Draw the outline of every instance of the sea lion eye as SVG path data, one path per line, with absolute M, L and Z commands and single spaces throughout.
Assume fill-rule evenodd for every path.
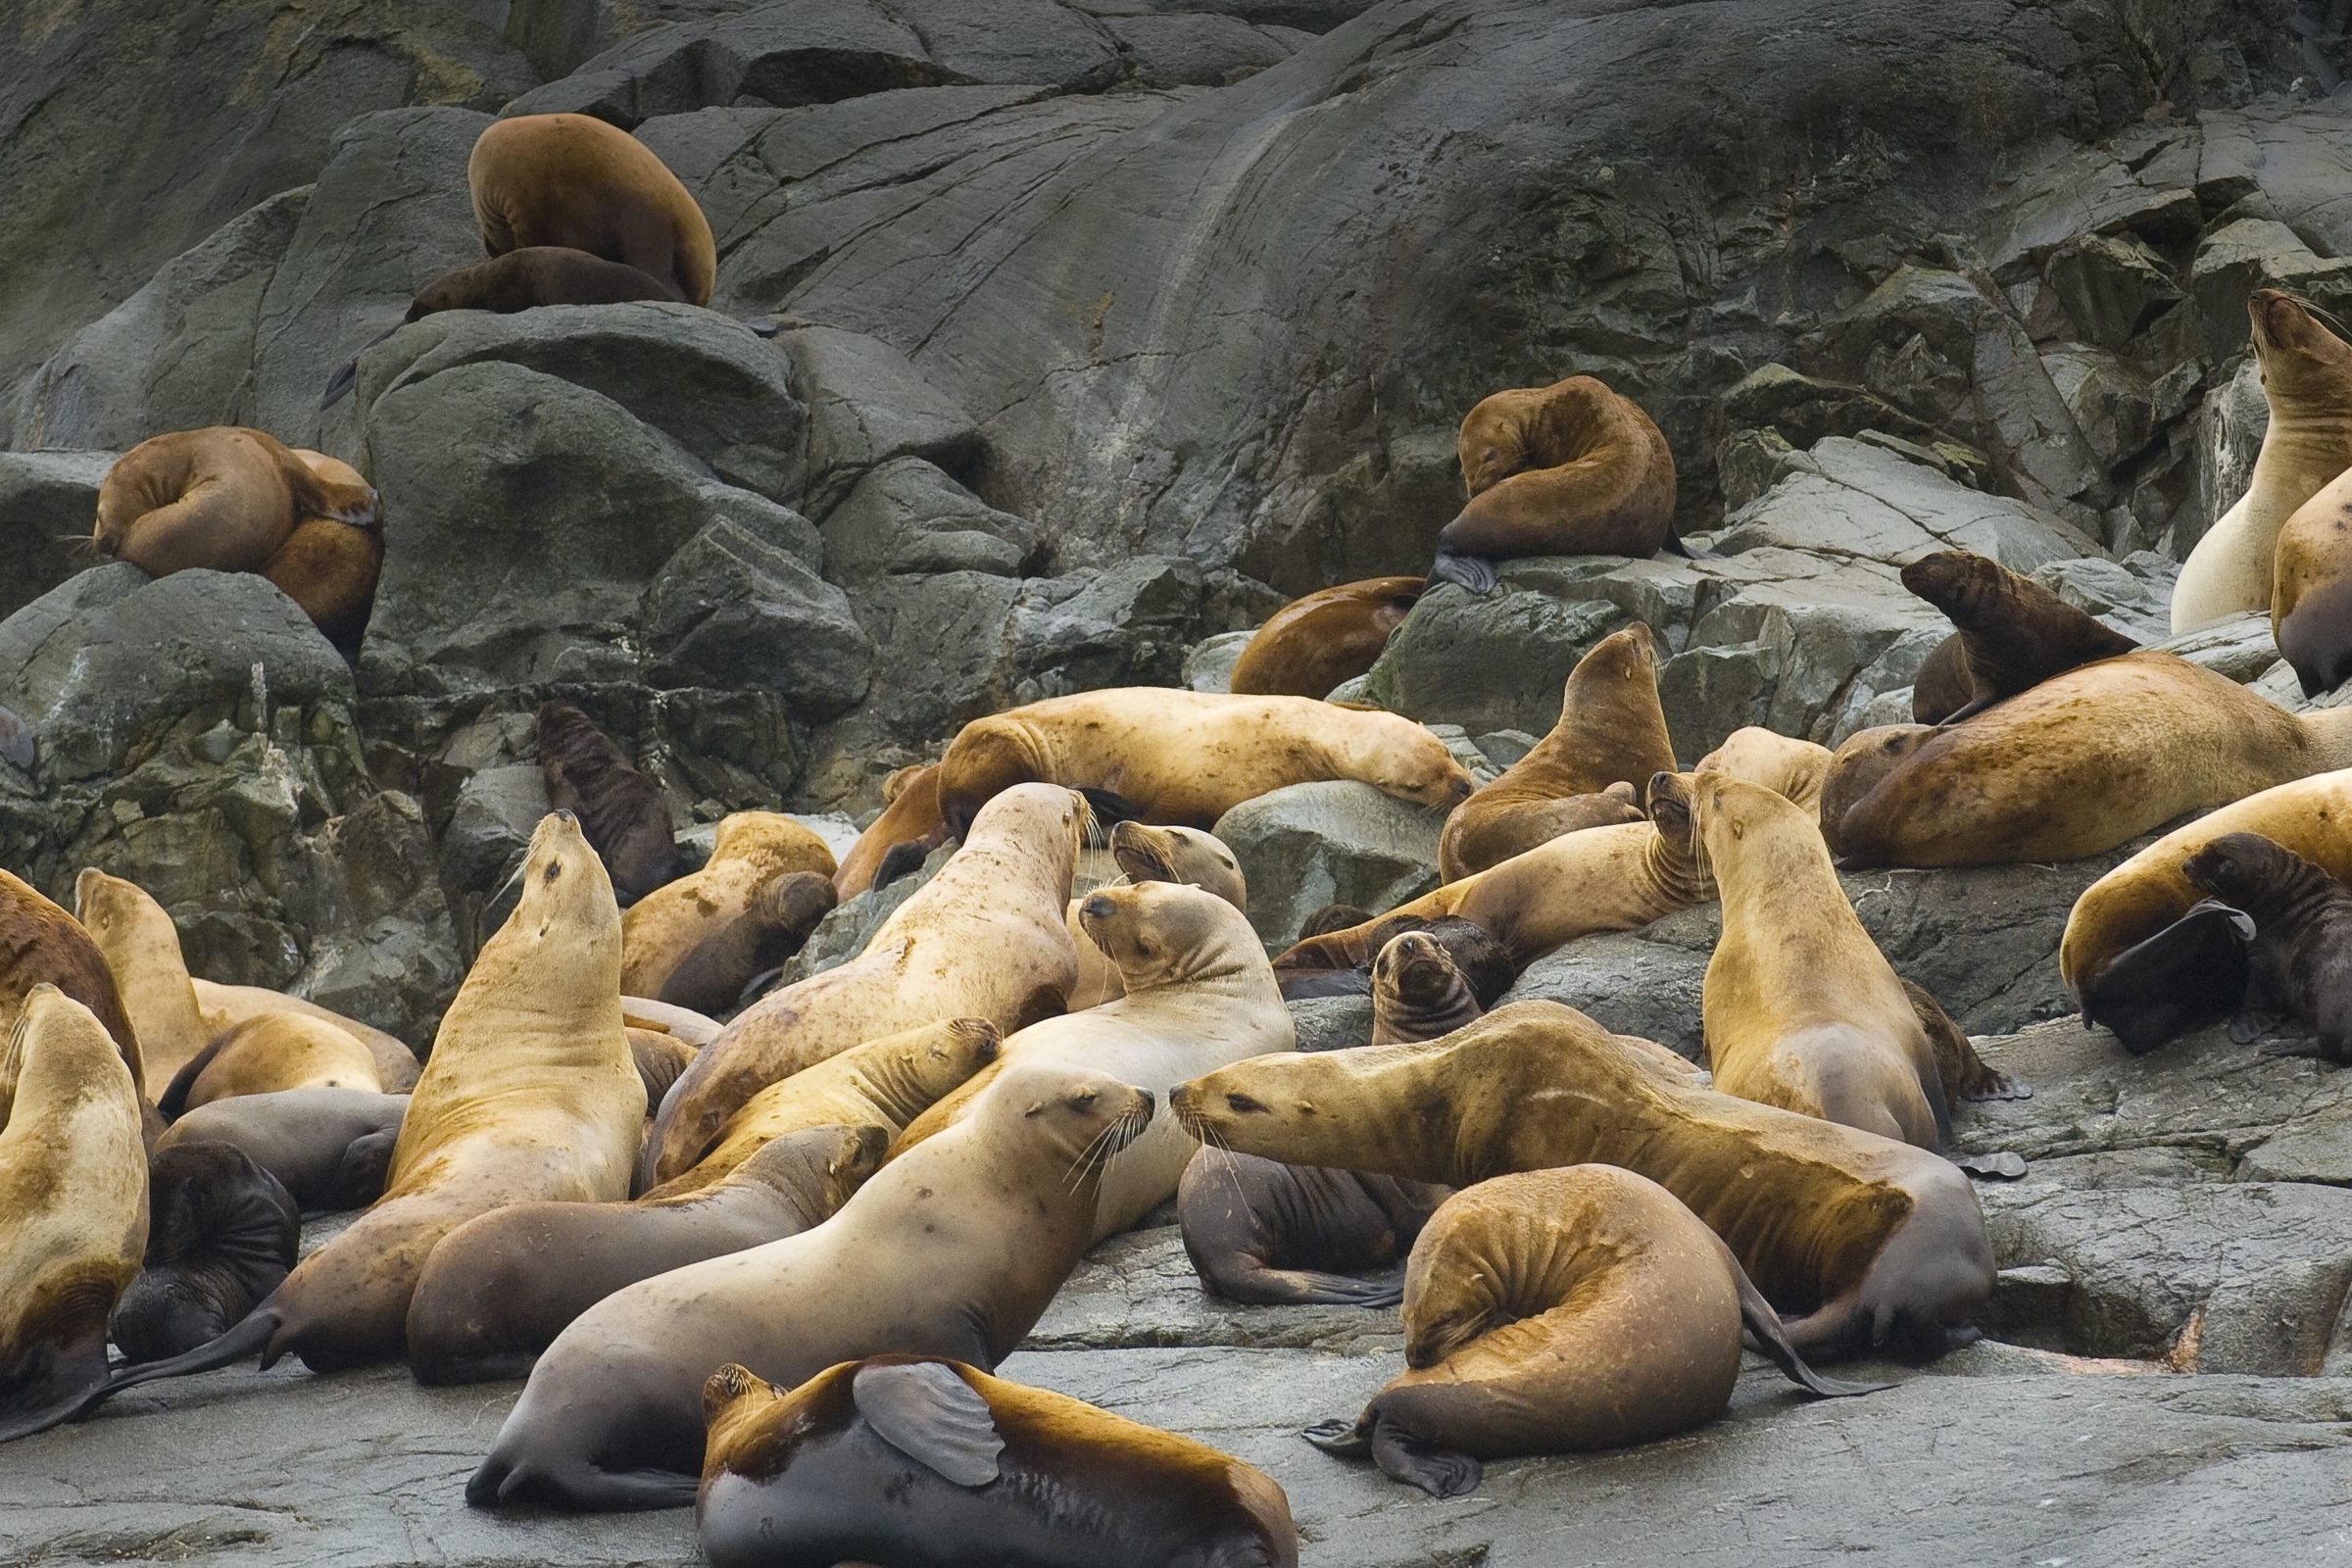
M 1090 1090 L 1079 1090 L 1070 1097 L 1070 1104 L 1075 1108 L 1084 1109 L 1093 1105 L 1099 1098 L 1097 1092 Z
M 1231 1093 L 1226 1097 L 1229 1109 L 1237 1113 L 1267 1113 L 1268 1107 L 1258 1101 L 1245 1094 Z
M 543 882 L 552 883 L 559 877 L 561 870 L 561 863 L 557 861 L 550 861 L 543 874 Z

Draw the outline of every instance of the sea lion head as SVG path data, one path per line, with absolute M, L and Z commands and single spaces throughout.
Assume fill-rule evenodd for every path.
M 2270 917 L 2300 894 L 2328 881 L 2327 873 L 2311 861 L 2263 835 L 2246 831 L 2220 835 L 2182 861 L 2181 875 L 2198 889 L 2260 919 Z
M 728 1362 L 707 1378 L 703 1392 L 703 1406 L 707 1429 L 706 1446 L 714 1459 L 725 1452 L 735 1437 L 768 1408 L 786 1397 L 786 1391 L 764 1381 L 742 1365 Z M 851 1367 L 836 1367 L 832 1372 L 847 1372 Z
M 1204 1145 L 1298 1164 L 1357 1169 L 1388 1169 L 1365 1161 L 1429 1142 L 1431 1118 L 1440 1108 L 1460 1109 L 1451 1100 L 1450 1060 L 1466 1029 L 1430 1041 L 1367 1047 L 1318 1054 L 1274 1054 L 1232 1064 L 1176 1087 L 1169 1096 L 1169 1108 L 1184 1128 Z M 1451 1170 L 1431 1177 L 1418 1168 L 1400 1173 L 1430 1180 L 1452 1180 Z
M 1590 649 L 1571 671 L 1564 693 L 1564 703 L 1575 698 L 1580 685 L 1608 686 L 1630 681 L 1644 681 L 1654 686 L 1656 675 L 1655 635 L 1645 622 L 1636 620 L 1607 635 Z
M 1795 868 L 1817 835 L 1803 812 L 1780 795 L 1760 785 L 1727 775 L 1702 771 L 1691 777 L 1691 808 L 1697 841 L 1703 846 L 1707 866 L 1720 877 L 1722 865 L 1745 858 L 1766 857 L 1763 866 Z
M 871 1124 L 858 1127 L 829 1126 L 802 1129 L 770 1140 L 747 1158 L 730 1179 L 757 1182 L 802 1200 L 817 1210 L 812 1221 L 834 1213 L 881 1165 L 890 1139 L 885 1127 Z
M 1101 1170 L 1107 1160 L 1133 1143 L 1148 1128 L 1157 1104 L 1153 1094 L 1103 1073 L 1050 1060 L 1014 1060 L 973 1100 L 965 1125 L 1019 1129 L 1019 1136 L 1067 1163 L 1073 1175 Z
M 1079 926 L 1119 970 L 1127 994 L 1237 972 L 1262 958 L 1262 948 L 1241 911 L 1212 893 L 1184 883 L 1154 881 L 1126 886 L 1106 886 L 1089 895 L 1080 906 Z
M 155 917 L 170 918 L 146 892 L 130 881 L 109 875 L 95 867 L 84 867 L 75 880 L 75 917 L 101 947 L 111 951 L 127 939 L 152 937 L 156 934 Z
M 1524 408 L 1527 394 L 1515 390 L 1494 394 L 1476 404 L 1464 418 L 1457 433 L 1457 460 L 1469 496 L 1474 498 L 1502 480 L 1531 466 Z
M 2352 384 L 2352 346 L 2328 329 L 2305 305 L 2278 289 L 2257 289 L 2247 300 L 2251 337 L 2266 394 L 2276 408 L 2279 399 L 2291 401 L 2341 396 Z
M 1691 775 L 1662 771 L 1654 774 L 1648 784 L 1648 815 L 1660 836 L 1672 850 L 1696 863 L 1703 872 L 1709 872 L 1704 847 L 1695 829 Z
M 1211 833 L 1183 826 L 1155 826 L 1129 819 L 1113 825 L 1110 842 L 1113 858 L 1131 883 L 1175 882 L 1202 888 L 1241 910 L 1247 908 L 1246 880 L 1233 852 Z
M 1407 1011 L 1422 1012 L 1445 1007 L 1457 992 L 1468 995 L 1469 985 L 1450 954 L 1426 930 L 1402 933 L 1386 944 L 1374 959 L 1372 974 L 1376 996 L 1393 996 Z
M 535 829 L 518 877 L 518 899 L 508 928 L 546 937 L 554 928 L 594 929 L 608 924 L 616 948 L 620 922 L 612 885 L 603 861 L 588 842 L 575 814 L 564 808 L 543 815 Z
M 1818 808 L 1820 828 L 1833 853 L 1843 857 L 1847 852 L 1841 838 L 1844 816 L 1893 771 L 1938 733 L 1936 726 L 1921 724 L 1893 724 L 1857 731 L 1835 750 L 1823 779 Z
M 1477 786 L 1465 767 L 1422 725 L 1392 713 L 1369 711 L 1343 715 L 1354 721 L 1347 745 L 1350 775 L 1391 795 L 1426 808 L 1448 809 L 1469 798 Z
M 1945 613 L 1957 625 L 1966 625 L 1982 608 L 1995 600 L 2008 575 L 2006 568 L 1987 558 L 1962 549 L 1934 552 L 1902 566 L 1900 576 L 1907 590 Z

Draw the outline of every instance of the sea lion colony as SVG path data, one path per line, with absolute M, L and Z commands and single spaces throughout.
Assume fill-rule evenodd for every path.
M 554 805 L 421 1069 L 402 1041 L 303 1001 L 191 976 L 170 914 L 133 882 L 82 869 L 73 914 L 11 875 L 0 888 L 0 1440 L 70 1424 L 126 1387 L 292 1350 L 315 1370 L 400 1359 L 430 1383 L 530 1375 L 464 1500 L 599 1510 L 697 1503 L 713 1562 L 931 1562 L 943 1540 L 980 1542 L 1003 1562 L 1298 1562 L 1282 1489 L 1214 1449 L 993 1376 L 1090 1246 L 1173 1200 L 1203 1288 L 1249 1303 L 1403 1304 L 1406 1367 L 1361 1411 L 1304 1436 L 1440 1496 L 1475 1488 L 1483 1459 L 1645 1443 L 1722 1416 L 1745 1335 L 1814 1395 L 1867 1395 L 1807 1365 L 1888 1347 L 1927 1358 L 1971 1339 L 1992 1267 L 1974 1189 L 1944 1153 L 1961 1102 L 2018 1092 L 1872 944 L 1832 868 L 2082 858 L 2200 810 L 2082 896 L 2061 957 L 2083 1013 L 2135 1053 L 2240 1007 L 2298 1018 L 2334 1061 L 2352 1046 L 2352 712 L 2290 715 L 2229 680 L 2134 643 L 1997 562 L 1951 550 L 1912 562 L 1902 581 L 1954 622 L 1914 688 L 1918 724 L 1859 733 L 1837 751 L 1750 729 L 1680 771 L 1644 625 L 1601 637 L 1569 679 L 1552 733 L 1483 790 L 1422 725 L 1323 696 L 1367 669 L 1424 594 L 1491 591 L 1493 559 L 1673 549 L 1674 462 L 1650 416 L 1594 377 L 1491 395 L 1461 420 L 1462 512 L 1439 532 L 1432 575 L 1333 586 L 1275 614 L 1240 658 L 1231 695 L 1126 687 L 1047 700 L 972 720 L 933 763 L 894 774 L 861 839 L 841 858 L 784 814 L 739 812 L 689 871 L 661 792 L 578 707 L 542 706 L 536 743 Z M 579 116 L 500 121 L 467 171 L 487 260 L 428 283 L 408 314 L 710 298 L 713 241 L 694 199 L 633 136 Z M 2174 610 L 2180 625 L 2262 607 L 2308 694 L 2347 675 L 2352 351 L 2292 299 L 2266 288 L 2247 305 L 2274 416 L 2246 495 L 2196 548 Z M 363 630 L 383 552 L 376 494 L 358 471 L 252 429 L 162 432 L 122 459 L 100 494 L 92 544 L 159 574 L 199 566 L 267 575 L 347 648 Z M 1394 910 L 1328 911 L 1269 962 L 1217 817 L 1275 788 L 1352 779 L 1444 818 L 1442 887 Z M 1705 1067 L 1551 1004 L 1492 1007 L 1519 969 L 1564 944 L 1721 898 L 1725 927 L 1705 975 Z M 845 962 L 781 986 L 777 970 L 835 904 L 872 895 L 949 844 L 954 856 Z M 1352 991 L 1375 1000 L 1370 1039 L 1300 1057 L 1284 998 Z M 297 1262 L 301 1214 L 366 1207 L 350 1230 Z M 1119 882 L 1073 888 L 1090 841 L 1112 850 Z

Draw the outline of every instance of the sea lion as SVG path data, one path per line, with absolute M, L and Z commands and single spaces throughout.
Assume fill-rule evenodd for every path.
M 369 1049 L 339 1026 L 299 1013 L 269 1013 L 229 1028 L 179 1068 L 158 1101 L 158 1108 L 167 1120 L 175 1120 L 189 1110 L 225 1098 L 299 1089 L 342 1089 L 376 1095 L 385 1092 Z
M 275 558 L 303 519 L 317 517 L 365 528 L 376 522 L 379 503 L 373 487 L 342 477 L 353 470 L 321 471 L 266 432 L 243 427 L 218 426 L 155 436 L 133 448 L 111 467 L 100 486 L 92 541 L 99 555 L 131 563 L 158 576 L 191 568 L 259 573 Z
M 996 1379 L 970 1366 L 938 1358 L 883 1356 L 832 1367 L 788 1393 L 737 1365 L 722 1366 L 704 1386 L 708 1455 L 697 1507 L 701 1542 L 711 1568 L 758 1568 L 857 1558 L 940 1568 L 952 1561 L 1065 1565 L 1215 1563 L 1226 1568 L 1297 1568 L 1297 1537 L 1284 1492 L 1263 1472 L 1188 1439 L 1138 1424 L 1067 1396 Z
M 476 1217 L 454 1229 L 429 1254 L 409 1307 L 407 1333 L 411 1365 L 418 1381 L 431 1386 L 525 1376 L 533 1359 L 579 1314 L 614 1291 L 657 1274 L 805 1232 L 830 1217 L 878 1167 L 888 1138 L 879 1127 L 804 1128 L 764 1144 L 723 1181 L 680 1197 L 621 1202 L 541 1201 L 513 1204 Z
M 1440 873 L 1447 883 L 1493 866 L 1567 832 L 1642 819 L 1643 793 L 1652 774 L 1675 769 L 1674 752 L 1657 695 L 1652 633 L 1636 621 L 1602 639 L 1579 661 L 1566 682 L 1558 722 L 1529 753 L 1457 808 L 1446 820 L 1440 841 Z M 1603 794 L 1617 786 L 1627 786 L 1624 796 Z
M 623 993 L 670 1002 L 704 1012 L 732 1010 L 749 980 L 784 961 L 834 904 L 832 879 L 836 869 L 831 852 L 814 832 L 781 812 L 746 811 L 724 817 L 715 832 L 710 857 L 704 866 L 646 894 L 623 914 Z M 807 880 L 790 881 L 797 874 L 822 883 L 822 895 Z
M 1438 1038 L 1482 1016 L 1485 1007 L 1449 952 L 1430 933 L 1415 931 L 1396 935 L 1379 951 L 1372 967 L 1373 1026 L 1369 1044 L 1380 1045 Z
M 532 838 L 515 910 L 484 946 L 440 1025 L 434 1047 L 400 1126 L 384 1194 L 362 1217 L 303 1262 L 240 1323 L 206 1347 L 116 1376 L 100 1396 L 161 1377 L 213 1369 L 259 1352 L 265 1368 L 290 1351 L 318 1372 L 402 1356 L 410 1299 L 428 1253 L 449 1231 L 477 1214 L 530 1199 L 615 1200 L 625 1197 L 645 1108 L 644 1089 L 629 1054 L 618 1005 L 619 918 L 606 874 L 570 812 L 543 816 Z
M 931 1353 L 993 1367 L 1028 1333 L 1092 1240 L 1102 1170 L 1151 1120 L 1153 1098 L 1107 1075 L 1040 1061 L 1001 1075 L 965 1120 L 879 1170 L 829 1221 L 804 1234 L 668 1272 L 624 1288 L 592 1306 L 553 1341 L 466 1493 L 471 1505 L 535 1501 L 577 1510 L 680 1506 L 692 1498 L 704 1452 L 699 1388 L 712 1365 L 735 1361 L 779 1384 L 796 1385 L 848 1358 L 891 1352 Z
M 881 788 L 884 809 L 864 830 L 842 860 L 834 878 L 837 895 L 843 901 L 895 879 L 948 841 L 949 832 L 939 809 L 936 764 L 899 769 L 886 776 Z M 889 877 L 878 875 L 895 855 L 898 865 Z M 911 845 L 907 854 L 897 853 Z
M 1080 919 L 1086 935 L 1118 967 L 1125 992 L 1119 999 L 1082 1012 L 1047 1019 L 1006 1037 L 995 1060 L 909 1124 L 893 1146 L 892 1159 L 970 1115 L 992 1082 L 1025 1062 L 1047 1061 L 1101 1071 L 1158 1095 L 1218 1065 L 1295 1049 L 1295 1028 L 1259 941 L 1240 909 L 1204 890 L 1176 882 L 1100 888 L 1083 901 Z M 1161 1117 L 1102 1173 L 1097 1238 L 1128 1230 L 1173 1195 L 1197 1146 L 1184 1129 Z
M 617 746 L 577 708 L 562 701 L 542 703 L 534 720 L 540 763 L 552 808 L 575 812 L 585 835 L 609 872 L 617 899 L 624 906 L 678 878 L 684 870 L 675 843 L 673 820 L 659 789 L 630 763 Z
M 1615 555 L 1646 560 L 1671 540 L 1677 478 L 1671 447 L 1645 412 L 1593 377 L 1578 375 L 1543 388 L 1514 389 L 1491 395 L 1472 408 L 1457 432 L 1457 457 L 1470 501 L 1439 534 L 1437 560 L 1428 580 L 1455 582 L 1477 595 L 1493 590 L 1492 561 L 1535 555 Z
M 1845 814 L 1900 764 L 1940 732 L 1938 726 L 1913 723 L 1876 726 L 1854 732 L 1836 749 L 1824 772 L 1816 805 L 1817 821 L 1834 856 L 1843 862 L 1847 859 L 1839 829 Z
M 1913 684 L 1913 718 L 1924 724 L 1955 724 L 1998 702 L 2079 665 L 2135 651 L 2139 644 L 2060 598 L 2056 593 L 1984 556 L 1961 550 L 1935 552 L 1901 567 L 1904 587 L 1944 613 L 1958 629 L 1932 653 Z
M 2307 859 L 2258 834 L 2237 832 L 2216 837 L 2182 863 L 2182 875 L 2193 884 L 2251 917 L 2255 927 L 2248 953 L 2244 1006 L 2254 1014 L 2282 1014 L 2316 1031 L 2316 1044 L 2266 1047 L 2270 1054 L 2315 1054 L 2325 1060 L 2343 1064 L 2352 1051 L 2352 890 Z
M 1226 688 L 1235 695 L 1284 695 L 1321 699 L 1345 682 L 1366 673 L 1378 659 L 1394 629 L 1404 620 L 1425 588 L 1424 577 L 1391 575 L 1328 588 L 1295 599 L 1259 626 L 1233 666 Z
M 1705 1089 L 1623 1045 L 1583 1014 L 1552 1003 L 1513 1003 L 1439 1041 L 1242 1062 L 1178 1088 L 1169 1105 L 1205 1142 L 1294 1163 L 1332 1165 L 1461 1187 L 1512 1172 L 1589 1163 L 1617 1165 L 1661 1183 L 1721 1237 L 1787 1322 L 1791 1345 L 1817 1360 L 1884 1345 L 1934 1353 L 1969 1332 L 1963 1327 L 1990 1293 L 1994 1266 L 1982 1213 L 1968 1179 L 1948 1161 L 1907 1144 Z
M 629 1028 L 666 1034 L 699 1051 L 716 1038 L 724 1027 L 716 1020 L 694 1009 L 624 993 L 621 1000 L 624 1025 Z
M 1179 826 L 1156 827 L 1133 820 L 1112 825 L 1110 853 L 1121 873 L 1130 883 L 1158 882 L 1182 883 L 1204 889 L 1247 912 L 1246 879 L 1232 851 L 1210 833 Z M 1115 999 L 1124 993 L 1119 970 L 1084 933 L 1079 915 L 1086 900 L 1075 897 L 1065 908 L 1065 919 L 1078 959 L 1079 976 L 1067 999 L 1068 1011 L 1077 1012 Z
M 525 248 L 564 247 L 634 269 L 656 280 L 676 300 L 708 307 L 714 279 L 715 250 L 710 223 L 693 197 L 657 155 L 628 133 L 591 116 L 567 113 L 518 116 L 495 122 L 480 134 L 469 156 L 466 176 L 486 256 L 495 259 Z
M 1295 697 L 1249 697 L 1125 686 L 1050 699 L 967 723 L 947 750 L 937 774 L 940 808 L 951 830 L 959 832 L 981 806 L 1002 790 L 1027 781 L 1047 781 L 1090 792 L 1090 802 L 1122 816 L 1210 829 L 1230 808 L 1278 788 L 1317 780 L 1355 779 L 1423 808 L 1451 808 L 1472 794 L 1471 776 L 1428 729 L 1399 715 Z
M 2286 520 L 2325 486 L 2352 466 L 2352 348 L 2316 320 L 2301 304 L 2276 289 L 2259 289 L 2247 301 L 2253 348 L 2271 416 L 2244 495 L 2196 542 L 2176 582 L 2171 603 L 2171 630 L 2178 635 L 2235 613 L 2269 608 L 2278 537 Z
M 1186 1167 L 1177 1191 L 1177 1213 L 1183 1245 L 1204 1286 L 1217 1296 L 1249 1305 L 1342 1304 L 1390 1307 L 1402 1298 L 1401 1277 L 1396 1266 L 1450 1188 L 1328 1167 L 1300 1165 L 1202 1146 Z
M 44 981 L 28 986 L 14 1012 L 0 1069 L 0 1213 L 6 1216 L 5 1244 L 0 1246 L 0 1442 L 27 1435 L 64 1421 L 106 1378 L 107 1320 L 118 1298 L 138 1271 L 148 1232 L 148 1186 L 139 1094 L 120 1046 L 89 1008 Z
M 251 1019 L 272 1013 L 292 1012 L 333 1024 L 368 1046 L 373 1056 L 378 1077 L 386 1093 L 405 1094 L 414 1086 L 422 1067 L 415 1052 L 400 1037 L 296 997 L 255 986 L 225 985 L 191 976 L 199 1010 L 209 1039 Z
M 1781 735 L 1760 726 L 1746 726 L 1735 731 L 1697 763 L 1694 772 L 1713 772 L 1762 785 L 1817 817 L 1834 753 L 1821 745 Z
M 148 1118 L 153 1118 L 142 1061 L 142 1046 L 106 956 L 76 919 L 20 878 L 0 868 L 0 1030 L 13 1029 L 25 996 L 38 984 L 48 983 L 87 1008 L 116 1043 Z M 9 1115 L 6 1084 L 0 1080 L 0 1125 Z M 160 1134 L 162 1122 L 155 1118 L 150 1131 Z
M 1789 1379 L 1819 1396 L 1858 1395 L 1884 1387 L 1838 1383 L 1817 1376 L 1790 1344 L 1783 1324 L 1725 1244 L 1664 1187 L 1627 1169 L 1582 1164 L 1495 1177 L 1454 1195 L 1434 1215 L 1411 1249 L 1404 1290 L 1405 1370 L 1383 1387 L 1355 1420 L 1324 1423 L 1303 1434 L 1326 1452 L 1373 1459 L 1388 1476 L 1440 1497 L 1464 1495 L 1479 1485 L 1482 1459 L 1630 1446 L 1694 1428 L 1724 1413 L 1740 1374 L 1743 1326 Z
M 1825 790 L 1824 833 L 1847 865 L 1943 866 L 2071 859 L 2101 853 L 2193 810 L 2223 806 L 2282 782 L 2352 764 L 2352 708 L 2292 715 L 2227 677 L 2168 654 L 2142 651 L 2085 665 L 2053 677 L 1962 724 L 1936 731 L 1898 760 L 1833 824 L 1827 806 L 1838 782 L 1837 765 Z
M 143 1078 L 164 1087 L 220 1032 L 205 1020 L 183 956 L 175 924 L 161 905 L 134 883 L 86 866 L 75 880 L 75 917 L 104 956 L 138 1040 Z
M 710 1153 L 685 1172 L 648 1191 L 648 1200 L 685 1196 L 726 1178 L 769 1141 L 813 1128 L 833 1126 L 875 1130 L 886 1149 L 912 1120 L 996 1058 L 1001 1039 L 997 1026 L 985 1018 L 945 1019 L 853 1047 L 759 1091 L 726 1122 Z
M 1355 906 L 1333 904 L 1321 906 L 1309 913 L 1301 923 L 1299 935 L 1301 940 L 1350 929 L 1378 918 L 1371 910 Z
M 142 1271 L 123 1293 L 112 1315 L 112 1337 L 132 1363 L 162 1359 L 207 1343 L 234 1324 L 282 1281 L 297 1261 L 302 1216 L 300 1204 L 274 1177 L 230 1144 L 182 1141 L 159 1144 L 149 1163 L 150 1219 Z
M 279 1183 L 305 1212 L 333 1213 L 366 1206 L 380 1197 L 409 1097 L 328 1089 L 303 1089 L 230 1098 L 192 1110 L 175 1120 L 156 1145 L 157 1152 L 191 1142 L 233 1146 Z
M 2270 610 L 2275 644 L 2296 672 L 2303 695 L 2309 698 L 2336 689 L 2352 671 L 2352 484 L 2343 474 L 2325 485 L 2287 518 L 2277 540 Z
M 1471 921 L 1454 916 L 1424 917 L 1401 913 L 1376 918 L 1356 909 L 1361 932 L 1349 924 L 1321 934 L 1348 933 L 1340 945 L 1325 953 L 1314 946 L 1311 927 L 1302 931 L 1301 942 L 1276 959 L 1276 976 L 1287 1001 L 1339 996 L 1374 997 L 1372 966 L 1380 952 L 1398 936 L 1412 931 L 1429 935 L 1460 972 L 1479 1006 L 1490 1006 L 1511 987 L 1520 972 L 1505 948 L 1493 936 Z M 1348 956 L 1360 946 L 1365 956 L 1359 962 Z M 1342 967 L 1320 967 L 1330 962 Z
M 1006 1033 L 1059 1011 L 1076 976 L 1076 958 L 1062 916 L 1088 815 L 1084 802 L 1072 792 L 1052 785 L 1026 785 L 1007 791 L 981 809 L 960 847 L 936 875 L 879 927 L 859 956 L 765 996 L 738 1016 L 698 1057 L 662 1104 L 647 1149 L 649 1181 L 667 1182 L 697 1163 L 714 1147 L 726 1122 L 760 1090 L 856 1045 L 948 1018 L 980 1017 Z
M 694 1057 L 697 1049 L 668 1033 L 628 1026 L 624 1023 L 633 1064 L 647 1095 L 649 1109 L 658 1104 Z
M 286 540 L 259 569 L 259 573 L 288 596 L 330 641 L 347 648 L 357 643 L 369 616 L 385 552 L 382 530 L 371 520 L 357 525 L 333 516 L 301 515 Z M 324 480 L 352 491 L 369 489 L 356 469 L 322 453 L 295 448 L 295 456 Z

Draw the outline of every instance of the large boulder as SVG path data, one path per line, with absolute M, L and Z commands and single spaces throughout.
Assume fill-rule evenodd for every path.
M 71 578 L 94 559 L 85 544 L 94 526 L 97 491 L 119 455 L 113 451 L 0 452 L 0 617 L 5 617 Z
M 1291 786 L 1235 806 L 1217 821 L 1214 831 L 1233 851 L 1250 890 L 1249 917 L 1261 939 L 1276 950 L 1295 942 L 1306 917 L 1325 906 L 1340 903 L 1382 911 L 1438 886 L 1437 848 L 1444 815 L 1400 802 L 1361 782 L 1335 780 Z
M 837 582 L 888 574 L 926 574 L 968 570 L 1015 578 L 1037 551 L 1037 530 L 1024 519 L 994 510 L 933 464 L 917 457 L 901 457 L 871 467 L 827 517 L 823 528 L 828 572 Z

